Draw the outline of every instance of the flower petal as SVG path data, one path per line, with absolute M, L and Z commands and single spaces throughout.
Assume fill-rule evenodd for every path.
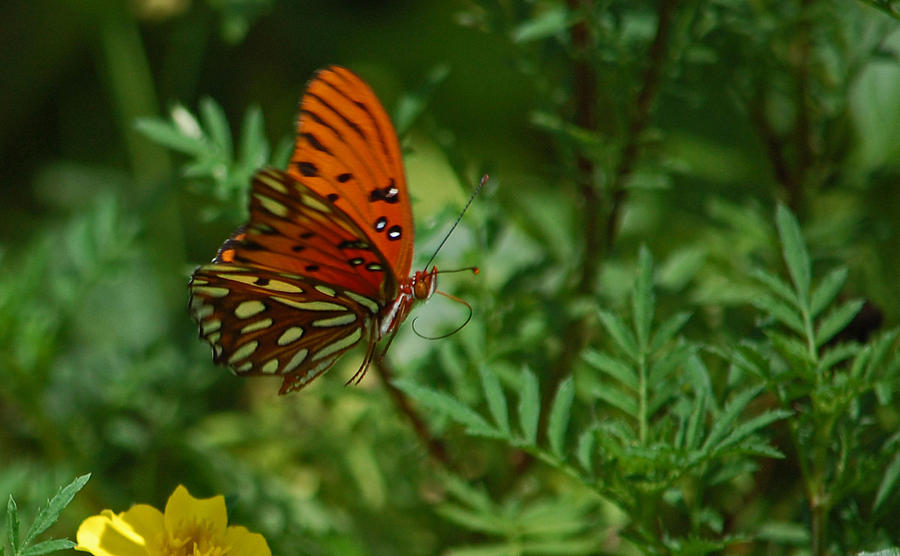
M 242 526 L 229 526 L 226 532 L 226 546 L 230 547 L 230 554 L 239 554 L 243 556 L 271 556 L 271 551 L 264 537 L 260 534 L 256 533 L 252 533 L 246 528 Z
M 224 534 L 227 523 L 227 513 L 224 496 L 220 495 L 204 499 L 193 498 L 183 485 L 179 485 L 172 494 L 167 503 L 165 511 L 165 526 L 170 535 L 176 535 L 183 524 L 200 520 L 206 521 L 211 527 L 210 532 L 214 534 Z
M 165 533 L 165 524 L 162 512 L 154 507 L 144 504 L 138 504 L 133 506 L 128 510 L 118 515 L 118 519 L 127 524 L 133 531 L 147 542 L 152 540 L 160 536 Z
M 75 549 L 80 551 L 89 552 L 96 556 L 147 556 L 144 539 L 139 535 L 125 522 L 109 510 L 105 510 L 99 515 L 92 516 L 84 520 L 79 527 L 76 536 L 78 544 Z

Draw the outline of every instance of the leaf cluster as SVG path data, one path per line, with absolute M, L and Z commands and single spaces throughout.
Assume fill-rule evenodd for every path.
M 0 544 L 0 556 L 38 556 L 73 548 L 76 544 L 67 539 L 49 539 L 38 542 L 34 541 L 58 520 L 60 513 L 67 507 L 74 497 L 90 479 L 90 473 L 76 478 L 70 483 L 62 488 L 55 495 L 39 508 L 33 522 L 22 537 L 18 507 L 12 494 L 9 495 L 6 511 L 6 539 L 8 550 Z

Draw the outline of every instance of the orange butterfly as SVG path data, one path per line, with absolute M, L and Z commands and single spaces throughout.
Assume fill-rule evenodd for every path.
M 410 274 L 414 240 L 413 218 L 399 146 L 393 126 L 374 93 L 362 79 L 345 68 L 332 66 L 314 75 L 301 102 L 296 143 L 288 170 L 262 169 L 252 180 L 249 222 L 226 240 L 211 263 L 196 268 L 190 283 L 190 309 L 203 337 L 212 347 L 216 364 L 227 365 L 239 375 L 277 375 L 283 378 L 280 394 L 300 389 L 331 367 L 343 353 L 364 341 L 367 347 L 362 365 L 351 380 L 360 380 L 373 359 L 378 340 L 396 331 L 417 301 L 426 300 L 435 293 L 437 269 Z

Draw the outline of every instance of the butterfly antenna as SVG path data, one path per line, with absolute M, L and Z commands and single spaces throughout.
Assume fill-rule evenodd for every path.
M 486 173 L 481 179 L 479 184 L 472 193 L 464 207 L 455 221 L 433 254 L 424 267 L 426 271 L 435 258 L 437 254 L 446 242 L 461 220 L 463 216 L 477 195 L 488 180 L 489 177 Z
M 459 298 L 441 291 L 436 291 L 436 293 L 444 296 L 465 306 L 468 311 L 468 315 L 465 321 L 459 326 L 453 330 L 445 334 L 437 336 L 429 336 L 421 334 L 415 327 L 418 317 L 414 318 L 412 322 L 412 329 L 415 334 L 423 339 L 434 340 L 442 339 L 453 335 L 457 333 L 469 323 L 473 315 L 473 310 L 470 304 Z

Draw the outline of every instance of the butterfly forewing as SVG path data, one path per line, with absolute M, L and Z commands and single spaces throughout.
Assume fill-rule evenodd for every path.
M 301 103 L 296 146 L 287 172 L 346 212 L 364 231 L 369 241 L 376 245 L 389 263 L 395 276 L 405 279 L 410 273 L 414 236 L 412 216 L 400 150 L 392 124 L 373 92 L 359 77 L 344 68 L 334 67 L 319 72 L 310 83 Z
M 329 201 L 283 172 L 271 168 L 257 173 L 253 180 L 251 192 L 250 221 L 246 228 L 246 236 L 234 244 L 233 253 L 224 261 L 270 268 L 309 277 L 323 283 L 340 284 L 342 288 L 385 301 L 397 296 L 397 281 L 380 250 L 368 240 L 357 224 Z

